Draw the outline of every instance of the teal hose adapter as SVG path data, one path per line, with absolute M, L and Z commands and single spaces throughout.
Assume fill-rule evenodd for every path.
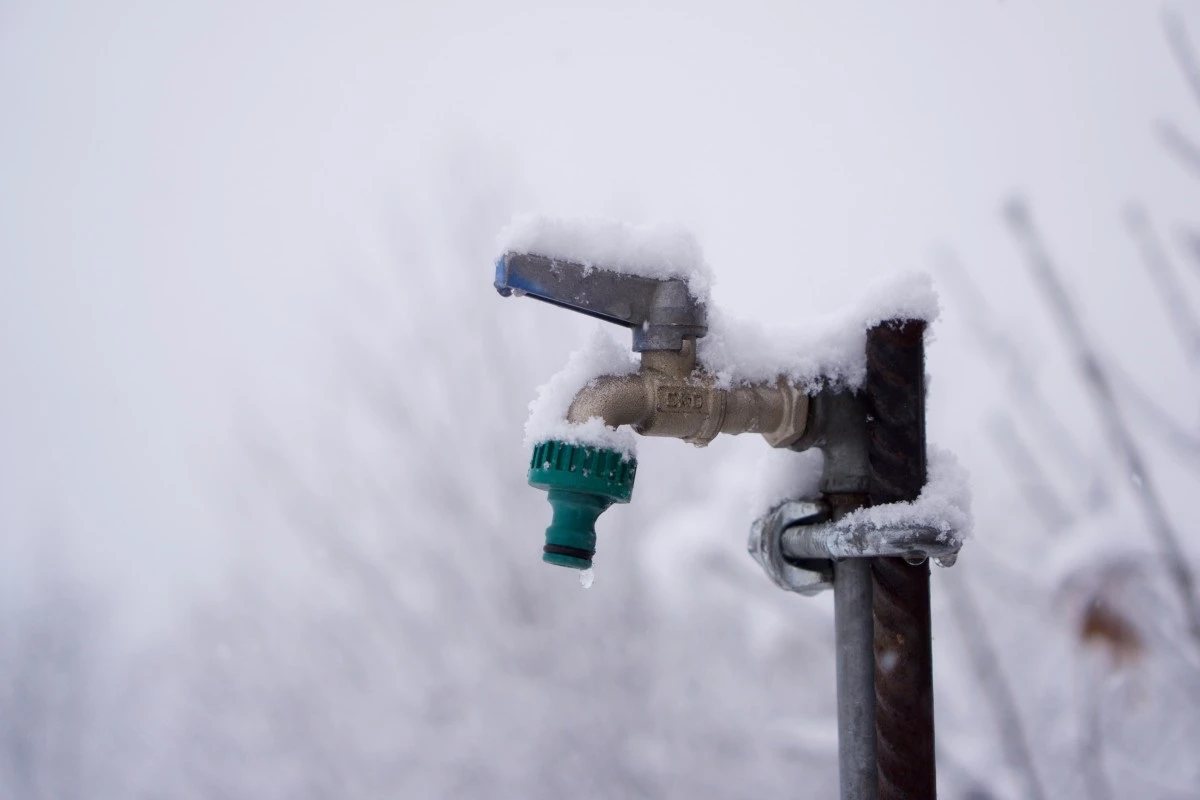
M 547 563 L 581 570 L 591 568 L 596 542 L 595 521 L 612 503 L 628 503 L 631 498 L 637 464 L 636 459 L 625 456 L 618 451 L 551 440 L 536 445 L 533 451 L 528 476 L 529 485 L 547 491 L 553 514 L 551 525 L 547 528 L 542 560 Z

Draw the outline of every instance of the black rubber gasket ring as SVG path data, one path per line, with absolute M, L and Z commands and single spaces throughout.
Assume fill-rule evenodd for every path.
M 593 551 L 567 546 L 551 544 L 544 545 L 544 553 L 549 554 L 568 556 L 581 559 L 586 561 L 590 561 L 594 555 Z

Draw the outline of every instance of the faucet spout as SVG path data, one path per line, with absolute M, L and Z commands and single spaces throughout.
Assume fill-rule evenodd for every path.
M 639 427 L 651 414 L 651 403 L 647 395 L 647 388 L 642 373 L 628 376 L 604 376 L 593 381 L 576 395 L 568 410 L 566 420 L 573 424 L 583 423 L 595 418 L 600 418 L 606 426 L 614 428 L 624 425 Z

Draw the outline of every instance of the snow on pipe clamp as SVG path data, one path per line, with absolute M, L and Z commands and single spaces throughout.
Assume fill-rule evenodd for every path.
M 786 501 L 753 523 L 747 549 L 774 583 L 784 589 L 806 595 L 813 595 L 833 587 L 832 561 L 850 558 L 901 557 L 915 565 L 932 557 L 939 566 L 948 567 L 955 563 L 962 541 L 957 532 L 945 530 L 931 525 L 878 523 L 850 518 L 830 523 L 830 508 L 823 500 Z

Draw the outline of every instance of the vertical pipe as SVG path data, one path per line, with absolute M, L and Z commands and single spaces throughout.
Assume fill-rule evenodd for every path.
M 870 561 L 866 559 L 845 559 L 835 563 L 834 574 L 839 770 L 841 800 L 875 800 L 877 793 L 876 739 L 872 602 L 872 578 Z
M 836 684 L 840 793 L 841 800 L 876 800 L 877 789 L 872 593 L 872 577 L 868 560 L 854 557 L 833 563 L 833 581 L 835 610 Z M 859 394 L 825 389 L 814 396 L 809 407 L 809 439 L 796 443 L 797 449 L 819 446 L 825 456 L 821 488 L 834 521 L 869 504 L 867 452 L 865 430 L 866 411 Z
M 880 800 L 923 800 L 936 797 L 929 575 L 928 561 L 915 566 L 897 558 L 871 558 L 873 585 L 876 741 Z M 917 320 L 893 320 L 870 329 L 867 339 L 867 377 L 864 391 L 868 414 L 869 497 L 872 505 L 915 500 L 926 480 L 924 361 L 923 344 L 925 322 Z

